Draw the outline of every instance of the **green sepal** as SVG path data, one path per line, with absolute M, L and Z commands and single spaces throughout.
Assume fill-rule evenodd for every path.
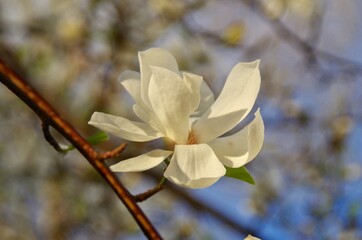
M 109 140 L 109 138 L 108 134 L 102 131 L 101 131 L 94 134 L 87 138 L 87 140 L 90 144 L 94 145 L 105 141 Z M 64 152 L 66 152 L 70 151 L 76 148 L 72 145 L 70 145 L 63 149 Z
M 248 183 L 254 185 L 255 183 L 254 179 L 247 169 L 243 166 L 238 168 L 230 168 L 225 166 L 226 170 L 226 172 L 225 176 L 228 177 L 237 179 Z

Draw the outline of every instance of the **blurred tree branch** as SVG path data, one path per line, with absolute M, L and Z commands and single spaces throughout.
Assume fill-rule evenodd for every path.
M 236 221 L 226 214 L 221 211 L 214 208 L 203 201 L 198 199 L 184 189 L 180 188 L 173 184 L 166 184 L 162 186 L 167 188 L 170 192 L 178 198 L 186 203 L 191 208 L 196 212 L 202 213 L 206 213 L 210 215 L 227 226 L 234 230 L 242 235 L 246 235 L 250 234 L 254 236 L 258 236 L 264 239 L 273 239 L 271 238 L 266 238 L 266 236 L 263 236 L 252 228 L 249 227 Z M 158 181 L 159 175 L 153 171 L 146 172 L 147 176 L 156 181 Z
M 270 25 L 279 38 L 294 47 L 298 50 L 304 55 L 306 60 L 309 65 L 317 63 L 318 57 L 323 58 L 331 62 L 339 65 L 347 70 L 354 72 L 362 72 L 362 65 L 355 61 L 342 57 L 333 54 L 316 48 L 313 44 L 300 38 L 300 37 L 281 22 L 278 18 L 274 19 L 268 18 L 265 14 L 262 7 L 260 0 L 253 1 L 247 0 L 240 1 L 247 6 L 257 14 Z M 315 40 L 318 38 L 318 33 L 313 32 L 311 38 Z M 320 26 L 316 26 L 315 32 L 319 30 Z M 321 21 L 318 22 L 321 24 Z
M 50 133 L 49 128 L 51 126 L 67 139 L 88 161 L 109 184 L 130 212 L 135 220 L 146 236 L 150 239 L 161 239 L 160 235 L 135 201 L 135 199 L 123 185 L 116 176 L 108 167 L 103 160 L 109 158 L 115 157 L 124 149 L 125 145 L 123 144 L 113 150 L 102 153 L 96 151 L 71 125 L 59 115 L 56 111 L 41 95 L 19 76 L 0 59 L 0 81 L 14 93 L 36 113 L 42 121 L 42 127 L 45 138 L 58 152 L 62 150 Z

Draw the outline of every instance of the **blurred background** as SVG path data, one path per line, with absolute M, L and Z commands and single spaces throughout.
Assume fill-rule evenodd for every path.
M 149 0 L 82 0 L 78 1 L 32 0 L 0 0 L 0 56 L 46 97 L 84 136 L 89 136 L 98 130 L 86 124 L 94 111 L 100 111 L 135 119 L 131 99 L 116 80 L 124 69 L 139 70 L 137 52 L 152 47 L 166 48 L 176 57 L 181 69 L 202 75 L 217 96 L 232 66 L 239 62 L 261 59 L 262 84 L 257 103 L 260 107 L 266 126 L 264 147 L 258 157 L 247 166 L 257 182 L 254 186 L 231 179 L 223 178 L 210 188 L 199 190 L 185 190 L 170 184 L 168 188 L 140 205 L 165 239 L 241 239 L 250 232 L 264 239 L 362 239 L 362 109 L 360 105 L 362 101 L 362 2 L 357 0 L 229 0 L 225 1 L 209 0 Z M 43 138 L 40 121 L 32 111 L 4 86 L 0 84 L 0 239 L 145 239 L 138 227 L 117 197 L 80 154 L 74 151 L 64 155 L 57 153 Z M 129 173 L 118 175 L 132 193 L 140 193 L 155 185 L 161 176 L 160 169 L 143 173 Z M 121 158 L 133 157 L 155 147 L 158 141 L 144 144 L 129 143 Z M 122 143 L 122 139 L 112 138 L 96 147 L 101 150 L 108 150 Z

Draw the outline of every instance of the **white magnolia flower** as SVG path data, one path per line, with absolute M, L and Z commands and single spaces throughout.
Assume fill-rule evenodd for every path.
M 253 237 L 253 236 L 249 234 L 244 240 L 262 240 L 259 238 Z
M 140 73 L 128 70 L 121 74 L 120 79 L 121 83 L 135 101 L 133 109 L 142 122 L 131 121 L 125 118 L 98 112 L 93 114 L 89 123 L 97 128 L 130 141 L 143 142 L 163 138 L 172 146 L 170 150 L 157 149 L 136 157 L 119 162 L 111 167 L 112 171 L 121 172 L 143 171 L 157 166 L 168 158 L 170 163 L 164 173 L 165 177 L 176 184 L 191 188 L 202 188 L 210 186 L 226 173 L 225 167 L 238 168 L 252 160 L 260 150 L 264 139 L 264 125 L 258 109 L 255 114 L 255 119 L 240 131 L 232 135 L 224 137 L 219 137 L 232 129 L 251 111 L 257 96 L 260 86 L 260 74 L 258 69 L 259 61 L 237 64 L 231 71 L 219 96 L 215 102 L 212 92 L 200 76 L 193 74 L 179 71 L 176 61 L 167 50 L 153 48 L 139 53 Z

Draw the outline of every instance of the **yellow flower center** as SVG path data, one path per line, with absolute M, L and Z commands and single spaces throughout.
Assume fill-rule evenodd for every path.
M 188 140 L 187 144 L 190 145 L 198 143 L 197 142 L 195 135 L 192 133 L 192 131 L 189 133 Z

